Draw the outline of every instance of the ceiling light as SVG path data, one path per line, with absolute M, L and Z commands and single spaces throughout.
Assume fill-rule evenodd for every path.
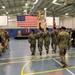
M 5 9 L 5 6 L 2 6 L 3 9 Z
M 7 17 L 10 18 L 10 16 Z
M 8 14 L 8 12 L 5 13 Z
M 25 5 L 26 6 L 28 6 L 27 2 Z
M 24 12 L 27 12 L 27 10 L 24 10 Z
M 47 8 L 44 8 L 45 11 Z
M 53 0 L 53 2 L 51 3 L 56 3 L 57 0 Z
M 54 3 L 52 4 L 61 5 L 60 3 L 59 3 Z
M 39 1 L 37 0 L 33 3 L 35 4 Z
M 68 14 L 69 13 L 65 13 L 66 17 Z
M 20 15 L 22 13 L 17 13 L 17 15 Z

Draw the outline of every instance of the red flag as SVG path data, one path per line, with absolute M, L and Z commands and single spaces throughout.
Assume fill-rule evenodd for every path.
M 53 29 L 56 29 L 56 25 L 55 18 L 55 13 L 54 8 L 52 8 L 53 18 Z
M 38 11 L 38 29 L 41 29 L 41 13 L 42 12 Z
M 53 15 L 53 29 L 56 29 L 56 25 L 55 18 Z

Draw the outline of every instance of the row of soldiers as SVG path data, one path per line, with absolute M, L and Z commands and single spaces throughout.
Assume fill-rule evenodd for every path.
M 68 32 L 66 32 L 66 28 L 64 27 L 60 27 L 62 28 L 58 31 L 55 29 L 51 32 L 50 33 L 47 27 L 45 31 L 44 30 L 44 33 L 42 29 L 39 29 L 37 34 L 35 34 L 34 30 L 31 30 L 31 32 L 28 37 L 28 41 L 30 44 L 30 49 L 32 53 L 32 55 L 35 55 L 36 43 L 36 38 L 38 41 L 38 48 L 40 56 L 42 55 L 42 50 L 43 44 L 44 42 L 44 46 L 46 50 L 47 55 L 49 53 L 50 39 L 51 39 L 52 39 L 51 46 L 53 50 L 52 51 L 56 53 L 56 48 L 58 44 L 59 52 L 59 54 L 61 58 L 61 63 L 63 64 L 63 68 L 67 66 L 65 58 L 66 51 L 70 49 L 71 45 L 71 38 Z M 50 38 L 50 37 L 51 37 L 51 38 Z
M 9 44 L 9 38 L 8 33 L 5 29 L 1 29 L 0 32 L 0 56 L 2 56 L 2 52 L 5 52 L 5 48 L 7 48 Z

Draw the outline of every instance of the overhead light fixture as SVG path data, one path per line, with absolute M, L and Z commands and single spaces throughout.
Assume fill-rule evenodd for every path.
M 10 16 L 7 17 L 10 18 Z
M 25 5 L 26 6 L 28 6 L 27 2 Z
M 27 10 L 24 10 L 24 12 L 27 12 Z
M 20 15 L 22 13 L 17 13 L 17 15 Z
M 60 3 L 59 3 L 54 3 L 52 4 L 61 5 Z
M 5 9 L 5 6 L 2 6 L 3 9 Z
M 35 4 L 39 1 L 37 0 L 33 3 Z
M 44 8 L 45 11 L 47 8 Z
M 69 13 L 65 13 L 66 17 Z
M 53 0 L 52 4 L 53 3 L 56 3 L 57 1 L 58 0 Z
M 5 13 L 8 14 L 8 12 Z

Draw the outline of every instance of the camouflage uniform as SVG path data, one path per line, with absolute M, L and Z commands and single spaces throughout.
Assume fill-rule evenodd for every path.
M 47 29 L 44 33 L 44 44 L 46 51 L 47 55 L 49 53 L 49 49 L 50 41 L 50 33 Z
M 39 51 L 40 53 L 40 57 L 42 55 L 42 51 L 43 41 L 43 34 L 42 30 L 39 30 L 39 32 L 37 34 L 38 46 Z
M 56 53 L 57 41 L 57 37 L 58 33 L 57 30 L 53 30 L 55 31 L 52 31 L 51 36 L 52 39 L 51 46 L 53 50 L 51 50 L 55 52 L 53 53 Z
M 32 55 L 36 55 L 35 54 L 36 42 L 36 34 L 33 33 L 29 34 L 28 38 L 28 42 L 30 43 L 30 49 L 32 53 Z
M 3 31 L 2 29 L 0 34 L 2 39 L 1 46 L 3 46 L 2 52 L 5 52 L 5 44 L 6 42 L 4 30 Z
M 5 34 L 2 30 L 1 33 L 2 40 L 5 44 Z
M 66 63 L 65 56 L 67 49 L 69 49 L 71 45 L 71 41 L 69 33 L 65 31 L 63 33 L 63 31 L 59 33 L 58 36 L 58 42 L 56 43 L 58 43 L 60 58 L 61 56 L 61 62 L 63 65 L 64 68 L 67 64 Z

